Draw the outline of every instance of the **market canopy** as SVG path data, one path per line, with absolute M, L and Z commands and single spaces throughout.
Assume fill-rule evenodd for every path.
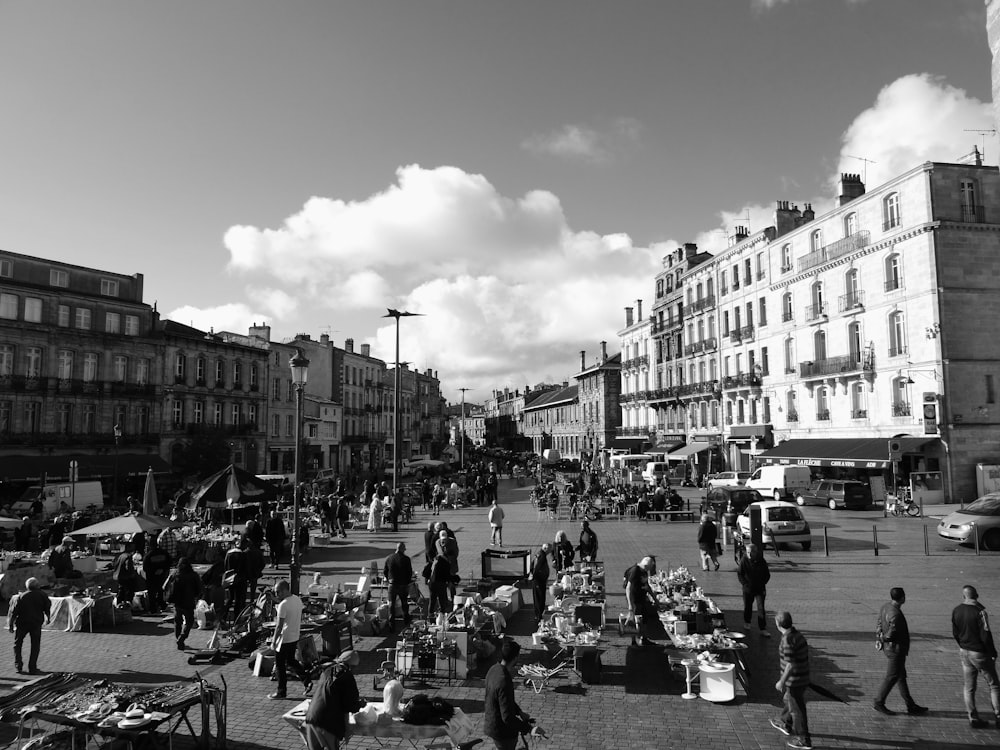
M 685 460 L 690 456 L 703 451 L 711 449 L 712 445 L 707 442 L 693 442 L 666 455 L 666 460 Z
M 143 514 L 128 513 L 67 533 L 71 536 L 85 535 L 90 536 L 123 535 L 154 531 L 170 527 L 179 527 L 185 525 L 180 522 L 172 521 L 164 517 Z
M 756 455 L 757 462 L 764 464 L 796 464 L 812 466 L 827 466 L 848 468 L 883 469 L 890 467 L 889 438 L 829 438 L 825 439 L 797 439 L 789 440 Z M 934 438 L 901 437 L 891 438 L 892 442 L 899 443 L 900 453 L 915 453 Z
M 278 491 L 270 482 L 265 481 L 246 471 L 231 464 L 225 468 L 197 484 L 191 491 L 190 498 L 187 504 L 188 509 L 195 509 L 200 507 L 215 508 L 228 508 L 230 498 L 235 506 L 275 499 Z

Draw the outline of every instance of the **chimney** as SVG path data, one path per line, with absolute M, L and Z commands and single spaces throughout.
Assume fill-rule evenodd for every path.
M 638 298 L 637 303 L 637 309 L 636 320 L 641 322 L 643 318 L 642 309 L 642 300 Z
M 776 237 L 783 236 L 796 228 L 795 217 L 787 201 L 780 200 L 776 202 L 776 207 L 774 213 L 774 224 Z
M 326 333 L 322 333 L 320 339 L 320 343 L 323 345 L 328 345 L 329 343 L 329 335 Z
M 633 325 L 633 307 L 625 307 L 626 327 L 629 327 Z
M 531 391 L 530 386 L 526 384 L 524 388 L 524 391 L 525 395 L 529 394 Z
M 812 204 L 806 203 L 803 210 L 801 224 L 805 224 L 806 223 L 813 220 L 815 215 L 811 205 Z
M 601 359 L 602 363 L 606 362 L 608 358 L 607 351 L 607 341 L 600 341 L 601 351 Z
M 747 227 L 743 226 L 738 226 L 735 228 L 735 232 L 733 240 L 733 244 L 737 244 L 747 238 L 749 233 Z
M 563 381 L 562 384 L 562 388 L 568 388 L 569 384 L 568 381 Z
M 585 350 L 580 350 L 580 370 L 582 371 L 586 369 L 586 354 Z
M 345 341 L 345 345 L 344 347 L 346 352 L 350 353 L 354 353 L 354 338 L 347 338 Z
M 841 206 L 865 194 L 865 186 L 861 179 L 859 174 L 849 173 L 842 173 L 840 181 L 840 194 L 838 198 L 838 205 Z
M 259 338 L 265 341 L 270 342 L 271 329 L 269 325 L 263 324 L 258 325 L 255 323 L 249 328 L 249 336 Z
M 689 259 L 693 257 L 697 252 L 697 243 L 685 243 L 683 249 L 684 255 L 684 259 Z
M 361 355 L 366 357 L 370 357 L 370 344 L 365 343 L 360 346 Z

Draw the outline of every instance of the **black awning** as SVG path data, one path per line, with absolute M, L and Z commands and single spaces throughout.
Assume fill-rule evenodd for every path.
M 151 467 L 155 474 L 171 473 L 172 469 L 162 458 L 155 454 L 140 454 L 122 453 L 116 458 L 113 453 L 97 455 L 25 455 L 0 457 L 0 481 L 40 481 L 44 474 L 46 481 L 68 481 L 71 460 L 77 462 L 79 481 L 102 477 L 113 477 L 117 471 L 119 477 L 145 475 Z
M 797 439 L 789 440 L 756 456 L 759 462 L 767 464 L 799 464 L 803 465 L 869 469 L 884 469 L 890 467 L 889 448 L 889 439 L 885 438 L 830 438 L 826 439 Z M 932 438 L 895 438 L 895 441 L 906 444 L 902 452 L 915 452 Z

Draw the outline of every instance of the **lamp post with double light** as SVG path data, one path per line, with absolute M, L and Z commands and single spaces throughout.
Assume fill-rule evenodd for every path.
M 394 494 L 398 486 L 398 479 L 401 469 L 400 442 L 400 393 L 401 385 L 399 351 L 400 347 L 400 317 L 406 317 L 421 316 L 422 314 L 388 308 L 384 318 L 394 318 L 396 323 L 395 338 L 394 400 L 393 415 L 393 467 L 392 476 Z
M 115 456 L 113 486 L 113 504 L 117 506 L 118 494 L 118 482 L 119 460 L 119 443 L 122 436 L 122 430 L 120 424 L 116 423 L 113 428 L 114 434 Z
M 299 348 L 289 362 L 293 383 L 296 393 L 296 407 L 295 430 L 293 504 L 290 580 L 291 593 L 298 594 L 300 589 L 300 565 L 299 524 L 301 485 L 303 481 L 302 470 L 303 414 L 303 404 L 304 390 L 307 382 L 309 361 Z

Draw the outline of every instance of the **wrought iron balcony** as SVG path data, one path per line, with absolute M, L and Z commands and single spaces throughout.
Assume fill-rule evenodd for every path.
M 899 345 L 895 346 L 890 346 L 889 351 L 889 357 L 896 357 L 906 355 L 908 352 L 908 347 L 905 345 Z
M 867 419 L 868 415 L 867 410 L 860 410 L 856 409 L 851 411 L 851 418 L 856 420 L 861 419 Z
M 897 275 L 889 279 L 884 282 L 884 291 L 888 292 L 897 290 L 902 288 L 903 282 L 901 275 Z
M 781 274 L 782 273 L 787 273 L 792 271 L 794 267 L 790 264 L 785 264 L 780 267 Z
M 819 360 L 799 363 L 799 376 L 804 378 L 865 371 L 873 371 L 874 361 L 867 361 L 856 355 L 845 355 Z
M 790 423 L 797 423 L 799 418 L 796 412 L 791 411 L 787 413 L 786 421 Z
M 894 228 L 901 226 L 901 217 L 898 215 L 891 216 L 883 221 L 883 231 L 887 231 Z
M 856 309 L 863 308 L 864 304 L 864 290 L 855 290 L 838 298 L 838 305 L 840 313 Z
M 745 325 L 740 330 L 740 336 L 741 340 L 746 341 L 750 341 L 754 339 L 755 331 L 753 325 Z
M 695 313 L 715 307 L 716 303 L 714 295 L 709 295 L 699 299 L 689 305 L 690 312 Z
M 705 381 L 677 386 L 675 390 L 678 396 L 686 396 L 700 394 L 712 394 L 718 391 L 718 381 L 713 380 L 711 381 Z
M 830 421 L 830 410 L 822 410 L 817 412 L 817 416 L 816 414 L 817 421 Z
M 722 380 L 722 388 L 727 390 L 741 388 L 759 388 L 761 385 L 761 377 L 750 373 L 743 373 L 733 376 L 725 376 Z
M 712 351 L 716 349 L 718 345 L 717 339 L 714 337 L 708 337 L 702 342 L 704 351 Z
M 826 303 L 818 303 L 816 304 L 810 305 L 805 308 L 805 318 L 807 322 L 811 322 L 827 316 L 827 308 Z
M 985 223 L 985 216 L 984 207 L 981 205 L 961 205 L 961 221 L 968 223 Z
M 794 316 L 792 310 L 786 310 L 782 312 L 782 322 L 789 322 L 794 320 Z
M 862 230 L 798 258 L 798 271 L 802 272 L 866 247 L 870 241 L 870 233 L 866 230 Z
M 907 417 L 911 416 L 911 405 L 907 402 L 893 402 L 892 407 L 892 417 Z

